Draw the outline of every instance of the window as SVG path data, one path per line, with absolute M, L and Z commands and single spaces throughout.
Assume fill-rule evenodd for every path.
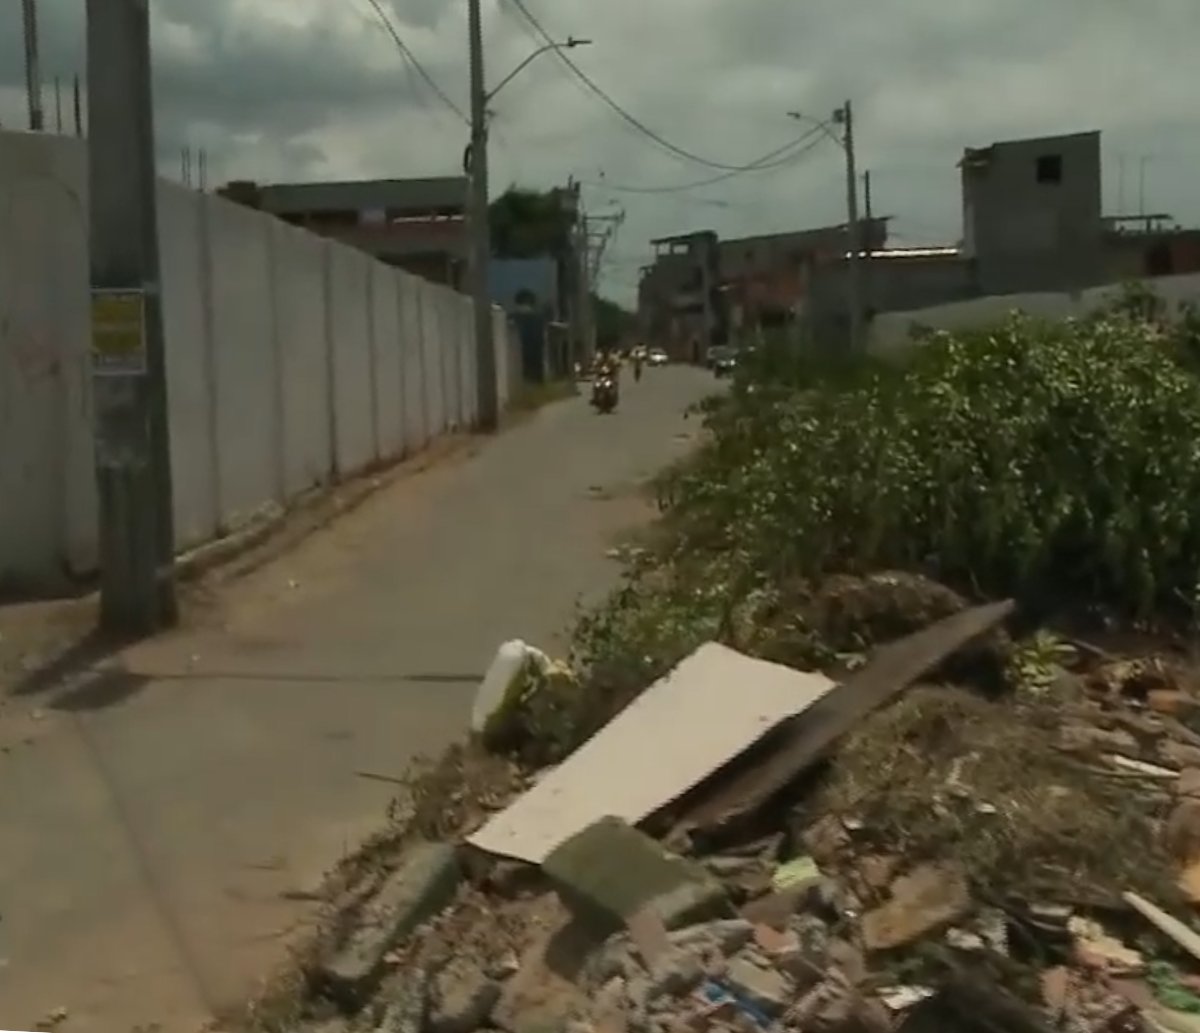
M 1057 184 L 1062 182 L 1062 155 L 1053 154 L 1038 157 L 1036 161 L 1036 178 L 1038 183 L 1049 184 Z

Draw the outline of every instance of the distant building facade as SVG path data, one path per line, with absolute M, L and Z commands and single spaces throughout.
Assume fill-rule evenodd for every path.
M 1072 134 L 996 143 L 984 148 L 967 148 L 961 161 L 964 258 L 974 262 L 979 293 L 987 295 L 1042 291 L 1072 291 L 1103 281 L 1101 152 L 1099 131 Z
M 467 180 L 464 176 L 432 178 L 252 185 L 254 206 L 295 225 L 368 252 L 380 260 L 433 281 L 461 289 L 465 285 L 469 243 L 466 220 Z M 248 201 L 228 191 L 233 199 Z
M 720 260 L 717 234 L 709 230 L 653 240 L 655 262 L 643 269 L 639 285 L 638 307 L 640 332 L 643 337 L 665 347 L 675 361 L 702 362 L 709 347 L 724 340 L 728 330 L 727 314 L 720 289 Z

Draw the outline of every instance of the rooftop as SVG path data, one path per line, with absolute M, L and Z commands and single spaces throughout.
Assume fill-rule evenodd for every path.
M 396 179 L 268 184 L 261 187 L 261 206 L 266 211 L 279 215 L 313 212 L 376 209 L 419 214 L 435 211 L 460 211 L 466 208 L 468 184 L 466 177 L 437 177 L 418 179 Z

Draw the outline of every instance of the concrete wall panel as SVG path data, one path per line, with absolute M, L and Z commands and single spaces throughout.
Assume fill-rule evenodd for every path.
M 158 215 L 160 242 L 160 269 L 163 286 L 163 321 L 165 344 L 176 545 L 181 550 L 201 544 L 215 536 L 221 519 L 218 485 L 218 457 L 212 429 L 215 425 L 214 356 L 210 334 L 211 294 L 206 265 L 208 207 L 200 194 L 160 180 L 158 187 Z
M 219 493 L 224 528 L 234 528 L 245 523 L 276 499 L 278 422 L 281 417 L 275 406 L 277 377 L 272 318 L 269 222 L 259 214 L 214 196 L 206 196 L 203 201 L 207 212 L 211 241 L 213 308 L 213 333 L 216 373 L 217 451 L 219 462 Z
M 375 356 L 374 371 L 374 390 L 378 440 L 381 459 L 395 459 L 403 453 L 404 437 L 402 342 L 398 299 L 399 275 L 390 267 L 377 263 L 372 266 L 373 339 Z
M 422 342 L 424 361 L 424 374 L 426 402 L 426 435 L 431 438 L 442 432 L 445 427 L 446 415 L 442 358 L 439 345 L 441 328 L 437 285 L 421 280 L 419 285 L 422 325 Z
M 371 375 L 369 291 L 371 261 L 366 254 L 332 243 L 329 247 L 332 308 L 332 345 L 338 474 L 349 475 L 367 466 L 374 458 Z
M 397 280 L 403 354 L 404 418 L 405 452 L 413 452 L 424 447 L 428 441 L 422 334 L 421 298 L 420 282 L 416 277 L 401 275 Z
M 280 386 L 283 446 L 283 484 L 289 497 L 326 482 L 331 475 L 331 424 L 326 333 L 326 302 L 325 281 L 328 246 L 325 241 L 278 220 L 271 220 L 274 267 L 273 272 L 274 308 L 281 369 Z
M 0 544 L 0 587 L 21 591 L 61 585 L 68 571 L 94 569 L 96 557 L 96 505 L 93 474 L 90 390 L 86 181 L 83 150 L 76 141 L 44 135 L 4 134 L 0 138 Z

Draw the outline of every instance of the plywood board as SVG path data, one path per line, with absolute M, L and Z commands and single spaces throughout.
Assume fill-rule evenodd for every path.
M 611 723 L 468 840 L 474 847 L 539 865 L 556 846 L 601 818 L 615 815 L 635 825 L 695 786 L 754 743 L 783 720 L 801 712 L 824 696 L 835 685 L 829 678 L 754 659 L 715 643 L 708 643 L 684 660 L 675 670 L 648 689 Z

